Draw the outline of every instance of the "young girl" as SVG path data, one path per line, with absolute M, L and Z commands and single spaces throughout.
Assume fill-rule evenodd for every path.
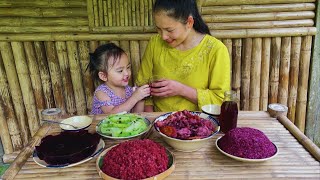
M 90 72 L 94 77 L 103 83 L 99 86 L 98 86 L 94 93 L 92 108 L 91 114 L 116 113 L 126 111 L 139 112 L 143 111 L 144 107 L 144 103 L 142 99 L 150 95 L 150 90 L 149 85 L 144 85 L 137 88 L 134 92 L 133 88 L 128 85 L 129 80 L 131 76 L 131 65 L 127 55 L 121 48 L 112 43 L 107 43 L 109 44 L 102 45 L 97 48 L 94 53 L 90 54 L 90 61 L 88 65 Z

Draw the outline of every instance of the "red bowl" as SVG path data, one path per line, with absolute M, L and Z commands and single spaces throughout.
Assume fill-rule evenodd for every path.
M 77 132 L 72 132 L 64 131 L 57 135 L 51 135 L 47 136 L 41 140 L 40 146 L 35 146 L 35 151 L 40 159 L 51 165 L 59 165 L 75 163 L 80 161 L 86 158 L 92 154 L 95 150 L 100 140 L 100 136 L 96 133 L 92 134 L 85 130 Z

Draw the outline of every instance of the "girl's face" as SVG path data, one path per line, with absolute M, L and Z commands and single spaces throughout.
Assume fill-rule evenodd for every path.
M 169 46 L 175 48 L 184 42 L 192 28 L 193 27 L 188 24 L 184 24 L 177 20 L 168 16 L 167 15 L 164 11 L 161 11 L 154 14 L 155 22 L 157 29 L 158 32 L 161 36 L 163 40 L 167 42 Z
M 109 61 L 108 67 L 109 67 L 107 75 L 107 79 L 106 83 L 111 86 L 118 87 L 123 87 L 127 85 L 131 76 L 131 65 L 126 54 L 122 54 L 120 58 L 121 59 L 118 59 L 114 65 L 112 65 L 112 61 Z

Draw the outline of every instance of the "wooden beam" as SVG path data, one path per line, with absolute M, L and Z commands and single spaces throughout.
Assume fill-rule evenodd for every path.
M 320 95 L 319 97 L 320 91 L 320 68 L 319 70 L 320 64 L 320 30 L 319 32 L 320 26 L 320 3 L 318 0 L 317 9 L 316 26 L 318 30 L 315 37 L 313 47 L 313 55 L 311 60 L 310 69 L 308 97 L 307 112 L 306 124 L 306 128 L 305 132 L 308 137 L 320 148 Z

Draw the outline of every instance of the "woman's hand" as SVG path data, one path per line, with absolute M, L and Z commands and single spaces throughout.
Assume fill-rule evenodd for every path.
M 187 99 L 196 104 L 198 100 L 197 97 L 197 93 L 196 89 L 181 83 L 173 80 L 163 79 L 152 83 L 150 88 L 152 97 L 153 96 L 163 97 L 180 96 L 181 96 Z
M 144 85 L 139 87 L 134 91 L 134 92 L 132 96 L 138 101 L 139 101 L 145 98 L 146 97 L 150 96 L 150 89 L 149 85 Z
M 151 86 L 151 95 L 153 96 L 164 97 L 168 97 L 172 96 L 183 95 L 180 93 L 182 93 L 181 91 L 185 85 L 179 82 L 172 80 L 163 79 L 152 83 Z

